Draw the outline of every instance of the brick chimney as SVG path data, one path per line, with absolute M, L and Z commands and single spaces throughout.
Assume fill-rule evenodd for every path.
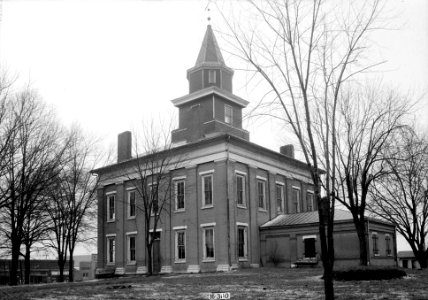
M 280 153 L 284 155 L 289 157 L 294 158 L 294 146 L 292 144 L 288 144 L 288 145 L 281 146 L 280 149 Z
M 132 158 L 132 136 L 130 131 L 126 131 L 121 133 L 118 135 L 118 143 L 117 162 L 119 163 L 121 162 Z

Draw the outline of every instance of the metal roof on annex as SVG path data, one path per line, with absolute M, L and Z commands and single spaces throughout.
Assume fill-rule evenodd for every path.
M 300 225 L 315 224 L 319 222 L 318 211 L 310 211 L 312 212 L 307 212 L 291 214 L 287 214 L 279 215 L 273 219 L 260 226 L 261 229 L 275 227 L 289 226 Z M 339 209 L 335 209 L 334 222 L 346 221 L 353 222 L 353 217 L 351 212 L 345 210 Z M 366 216 L 366 220 L 371 222 L 375 222 L 384 224 L 391 225 L 390 223 L 370 217 Z

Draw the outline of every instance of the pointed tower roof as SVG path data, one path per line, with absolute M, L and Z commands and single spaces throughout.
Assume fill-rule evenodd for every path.
M 195 66 L 196 67 L 206 64 L 214 65 L 213 64 L 225 65 L 225 63 L 216 39 L 212 29 L 211 25 L 208 25 L 202 44 L 198 57 L 196 61 Z

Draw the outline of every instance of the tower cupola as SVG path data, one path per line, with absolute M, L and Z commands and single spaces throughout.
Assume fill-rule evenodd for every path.
M 233 70 L 226 66 L 221 52 L 214 34 L 211 25 L 208 25 L 205 34 L 195 65 L 195 66 L 187 70 L 187 78 L 189 82 L 189 94 L 208 87 L 214 86 L 232 93 L 232 84 Z
M 222 134 L 229 134 L 249 141 L 249 132 L 242 128 L 242 109 L 248 105 L 249 102 L 237 96 L 232 93 L 232 84 L 233 70 L 226 65 L 210 24 L 208 25 L 205 34 L 195 65 L 187 71 L 187 78 L 189 82 L 189 94 L 171 101 L 179 110 L 179 128 L 172 131 L 171 139 L 173 143 L 185 143 L 211 137 Z

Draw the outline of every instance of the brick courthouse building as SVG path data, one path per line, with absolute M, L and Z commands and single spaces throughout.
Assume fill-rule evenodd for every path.
M 318 264 L 320 249 L 317 222 L 317 204 L 314 197 L 310 174 L 306 164 L 294 158 L 293 145 L 282 146 L 279 153 L 249 142 L 249 132 L 242 128 L 242 110 L 249 102 L 233 94 L 232 87 L 233 70 L 226 66 L 210 25 L 208 26 L 195 66 L 187 71 L 189 94 L 171 101 L 179 110 L 179 127 L 170 135 L 177 155 L 186 154 L 186 167 L 170 171 L 173 184 L 169 213 L 164 214 L 156 232 L 150 233 L 156 241 L 153 251 L 155 272 L 184 272 L 225 271 L 239 267 L 256 267 L 268 265 L 274 262 L 284 266 L 302 263 Z M 147 270 L 144 222 L 144 214 L 139 215 L 134 203 L 140 201 L 124 173 L 135 165 L 135 158 L 131 158 L 131 136 L 128 131 L 118 136 L 118 163 L 93 171 L 101 178 L 98 193 L 98 267 L 99 272 L 110 270 L 118 274 L 144 274 Z M 381 264 L 393 264 L 396 256 L 396 240 L 394 226 L 374 220 L 368 220 L 368 227 L 371 262 Z M 339 264 L 358 263 L 358 238 L 349 213 L 340 210 L 337 214 L 336 239 L 336 257 Z

